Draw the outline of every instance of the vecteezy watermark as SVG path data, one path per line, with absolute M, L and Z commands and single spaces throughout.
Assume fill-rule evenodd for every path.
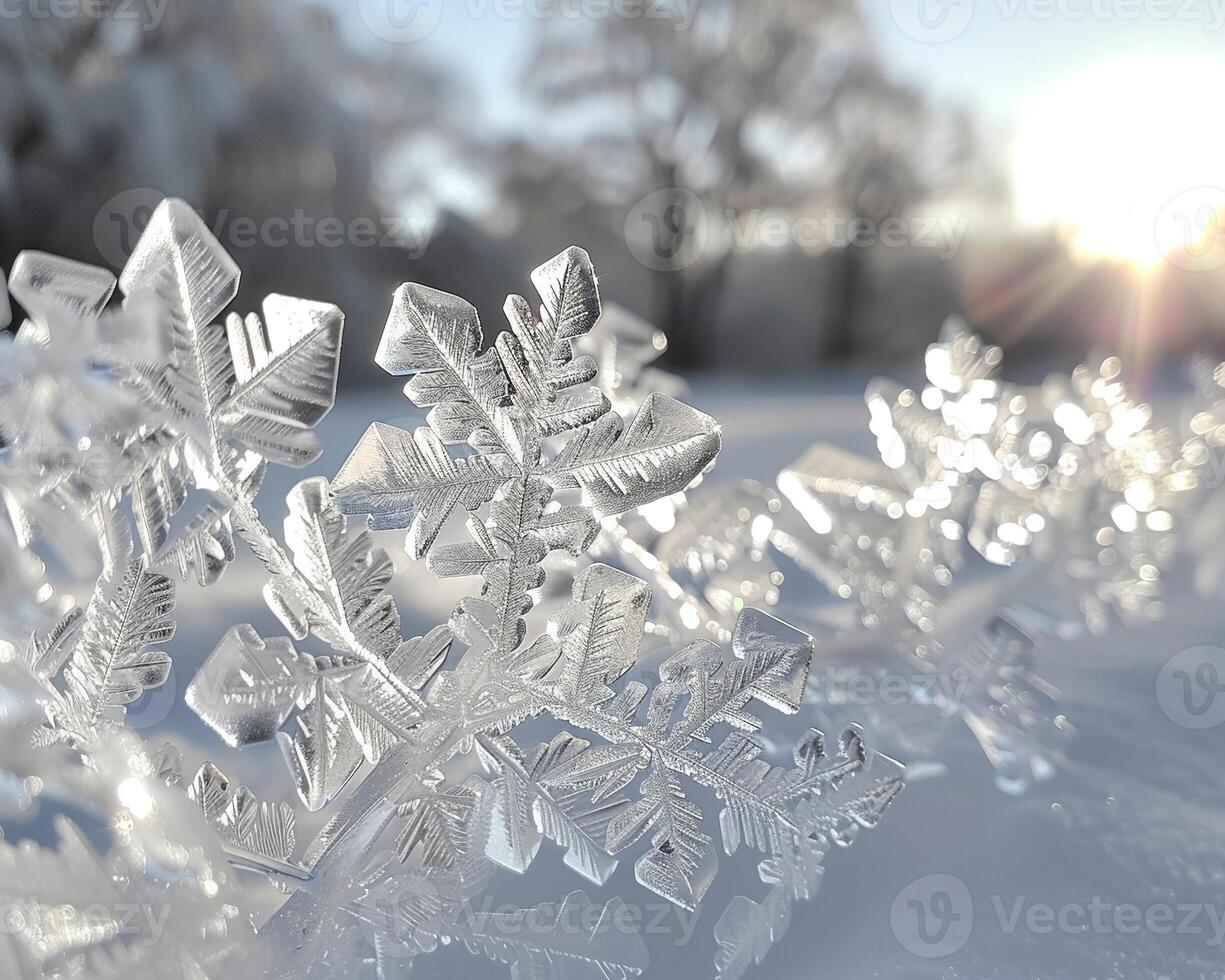
M 1207 31 L 1216 32 L 1225 27 L 1225 0 L 997 0 L 1002 17 L 1010 20 L 1022 17 L 1040 21 L 1045 20 L 1084 21 L 1089 20 L 1106 21 L 1183 22 L 1203 25 Z
M 679 947 L 688 946 L 695 933 L 699 915 L 668 902 L 627 903 L 618 899 L 607 904 L 567 899 L 526 908 L 513 904 L 499 903 L 487 896 L 478 900 L 460 900 L 441 895 L 434 885 L 418 873 L 408 871 L 387 875 L 370 890 L 352 909 L 364 937 L 385 956 L 410 956 L 423 949 L 428 949 L 449 930 L 468 935 L 484 935 L 496 939 L 525 941 L 534 936 L 565 936 L 589 938 L 596 935 L 665 937 Z
M 1178 903 L 1158 902 L 1144 905 L 1108 901 L 1100 896 L 1093 896 L 1088 901 L 1056 904 L 1034 901 L 1023 895 L 1010 896 L 992 895 L 991 902 L 996 922 L 1005 936 L 1023 932 L 1041 936 L 1057 933 L 1068 935 L 1092 934 L 1129 936 L 1145 933 L 1161 936 L 1175 935 L 1203 938 L 1205 947 L 1218 948 L 1225 939 L 1225 907 L 1200 902 Z
M 166 196 L 151 188 L 133 188 L 114 195 L 104 203 L 95 216 L 92 231 L 94 243 L 104 261 L 113 268 L 121 268 L 133 252 L 137 243 L 158 205 Z
M 928 44 L 937 44 L 949 41 L 961 36 L 970 25 L 974 16 L 974 0 L 889 0 L 891 17 L 900 30 L 913 39 Z
M 1225 486 L 1225 446 L 1222 442 L 1225 438 L 1225 425 L 1219 425 L 1212 412 L 1199 412 L 1190 420 L 1190 428 L 1193 434 L 1201 438 L 1203 442 L 1196 451 L 1197 455 L 1193 457 L 1200 474 L 1200 484 L 1206 490 L 1218 490 Z
M 27 19 L 35 21 L 60 20 L 64 21 L 83 20 L 136 22 L 142 31 L 155 31 L 159 26 L 170 0 L 0 0 L 0 20 Z
M 694 265 L 706 251 L 710 234 L 710 220 L 702 200 L 691 191 L 680 188 L 666 188 L 652 192 L 635 204 L 627 215 L 624 231 L 627 244 L 632 254 L 646 267 L 658 271 L 680 271 Z
M 895 216 L 876 221 L 869 218 L 852 216 L 836 211 L 793 217 L 754 210 L 727 220 L 735 249 L 743 251 L 759 246 L 778 247 L 794 244 L 805 250 L 816 251 L 831 248 L 866 248 L 878 245 L 888 248 L 919 247 L 939 250 L 941 260 L 951 260 L 957 256 L 969 226 L 969 218 L 965 216 Z
M 1206 948 L 1219 948 L 1225 940 L 1225 906 L 1201 902 L 1157 902 L 1145 904 L 1112 901 L 1096 894 L 1082 901 L 1055 903 L 1035 900 L 1026 895 L 988 895 L 987 909 L 978 908 L 965 882 L 950 874 L 931 874 L 911 882 L 897 896 L 890 909 L 890 926 L 899 944 L 913 955 L 928 959 L 952 957 L 966 946 L 974 933 L 990 930 L 1009 937 L 1021 933 L 1044 936 L 1058 933 L 1071 936 L 1086 934 L 1131 936 L 1146 933 L 1151 935 L 1199 937 Z
M 1154 236 L 1159 255 L 1177 268 L 1190 272 L 1211 272 L 1225 267 L 1225 188 L 1208 185 L 1180 191 L 1163 206 L 1154 223 Z
M 79 906 L 71 905 L 47 906 L 33 896 L 27 901 L 11 901 L 0 905 L 0 935 L 31 935 L 40 938 L 50 931 L 65 935 L 71 930 L 119 938 L 129 946 L 154 947 L 164 936 L 171 909 L 170 904 L 126 903 L 91 903 Z
M 1217 32 L 1225 28 L 1225 0 L 995 0 L 994 6 L 999 17 L 1007 21 L 1023 18 L 1034 21 L 1126 21 L 1151 23 L 1180 22 L 1202 25 L 1206 31 Z M 959 38 L 970 27 L 975 15 L 975 0 L 890 0 L 890 11 L 893 21 L 902 32 L 913 39 L 928 44 L 939 44 Z
M 831 665 L 810 675 L 809 690 L 818 703 L 831 706 L 869 707 L 875 706 L 896 707 L 917 704 L 932 706 L 945 718 L 957 714 L 971 683 L 971 677 L 965 670 L 951 675 L 925 673 L 897 674 L 884 671 L 868 672 L 849 670 Z
M 209 230 L 229 251 L 257 247 L 276 249 L 289 247 L 330 249 L 343 247 L 368 248 L 383 247 L 405 249 L 414 260 L 424 254 L 436 228 L 436 214 L 429 210 L 398 215 L 367 216 L 345 219 L 335 216 L 314 216 L 299 209 L 290 214 L 255 218 L 220 209 Z M 127 261 L 153 213 L 165 195 L 150 188 L 135 188 L 113 195 L 98 212 L 93 223 L 93 238 L 100 255 L 112 267 L 122 267 Z
M 683 188 L 664 188 L 646 195 L 629 210 L 623 229 L 630 253 L 644 266 L 659 271 L 680 271 L 697 263 L 716 240 L 737 253 L 759 248 L 784 248 L 792 245 L 813 253 L 834 249 L 882 247 L 889 248 L 929 248 L 937 250 L 942 261 L 955 259 L 971 224 L 967 216 L 947 214 L 896 216 L 877 221 L 834 210 L 797 215 L 759 209 L 713 213 L 695 193 Z
M 509 21 L 554 19 L 575 21 L 626 20 L 650 20 L 670 22 L 679 32 L 692 26 L 700 0 L 462 0 L 459 4 L 469 20 L 494 19 Z M 412 43 L 430 37 L 442 22 L 443 0 L 358 0 L 358 11 L 362 21 L 375 37 L 394 43 Z
M 394 43 L 412 43 L 422 40 L 433 33 L 441 21 L 443 9 L 443 0 L 358 0 L 358 13 L 363 23 L 370 32 L 382 40 Z
M 949 874 L 931 874 L 915 880 L 900 892 L 891 906 L 890 923 L 894 936 L 903 948 L 914 955 L 928 959 L 944 958 L 955 954 L 966 945 L 974 928 L 974 906 L 968 887 L 959 879 Z
M 1183 727 L 1195 730 L 1206 730 L 1225 724 L 1225 650 L 1215 646 L 1203 645 L 1183 650 L 1171 657 L 1162 667 L 1156 680 L 1156 696 L 1162 710 L 1170 720 Z

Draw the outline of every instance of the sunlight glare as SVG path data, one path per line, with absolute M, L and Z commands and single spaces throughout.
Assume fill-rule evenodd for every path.
M 1023 112 L 1017 129 L 1012 164 L 1017 215 L 1024 223 L 1061 229 L 1081 253 L 1124 259 L 1142 266 L 1152 265 L 1175 249 L 1196 249 L 1198 240 L 1215 233 L 1218 213 L 1225 205 L 1225 134 L 1215 104 L 1225 87 L 1225 64 L 1164 56 L 1109 62 L 1066 80 L 1037 96 Z

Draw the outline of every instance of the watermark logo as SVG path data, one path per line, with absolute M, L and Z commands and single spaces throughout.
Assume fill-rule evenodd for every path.
M 141 31 L 152 32 L 158 29 L 170 0 L 0 0 L 0 20 L 28 19 L 32 21 L 80 21 L 85 20 L 136 23 Z
M 1134 936 L 1143 933 L 1159 936 L 1195 937 L 1205 948 L 1218 949 L 1225 939 L 1225 910 L 1214 904 L 1201 902 L 1160 902 L 1145 904 L 1113 901 L 1101 895 L 1055 904 L 1021 894 L 992 894 L 982 908 L 991 910 L 976 921 L 974 899 L 964 882 L 950 874 L 932 874 L 916 880 L 901 891 L 891 907 L 891 928 L 900 945 L 918 958 L 933 959 L 951 957 L 964 948 L 975 931 L 1010 937 L 1022 934 L 1037 936 L 1063 935 Z
M 761 209 L 713 211 L 694 192 L 681 188 L 664 188 L 648 194 L 630 209 L 624 227 L 625 240 L 632 255 L 648 269 L 679 272 L 697 263 L 713 244 L 739 254 L 759 249 L 781 249 L 795 247 L 811 254 L 855 248 L 913 248 L 934 250 L 941 261 L 955 260 L 969 230 L 970 218 L 953 212 L 885 217 L 880 221 L 834 209 L 796 214 L 783 211 Z
M 430 36 L 438 27 L 442 17 L 443 0 L 358 0 L 358 10 L 360 18 L 370 32 L 383 41 L 402 44 L 418 42 Z
M 1162 668 L 1156 681 L 1156 695 L 1163 712 L 1175 723 L 1188 729 L 1201 730 L 1215 728 L 1225 723 L 1225 650 L 1214 646 L 1202 645 L 1184 650 L 1171 657 Z
M 1160 255 L 1168 262 L 1178 268 L 1190 272 L 1210 272 L 1225 267 L 1225 188 L 1206 185 L 1182 191 L 1173 197 L 1160 211 L 1154 224 L 1155 242 Z
M 1040 23 L 1055 21 L 1073 22 L 1100 21 L 1159 23 L 1174 22 L 1196 24 L 1208 32 L 1218 32 L 1225 28 L 1225 0 L 996 0 L 993 13 L 1004 21 L 1025 19 Z M 960 38 L 972 23 L 975 13 L 973 0 L 890 0 L 890 12 L 895 25 L 909 37 L 924 44 L 941 44 Z
M 110 198 L 98 212 L 94 219 L 92 233 L 95 246 L 104 261 L 113 268 L 120 268 L 125 265 L 158 205 L 166 196 L 155 189 L 141 187 L 123 191 Z
M 710 221 L 704 204 L 694 192 L 680 188 L 664 188 L 648 194 L 630 210 L 625 223 L 625 239 L 633 256 L 647 268 L 659 271 L 681 271 L 695 264 L 705 252 L 710 232 Z
M 473 902 L 443 896 L 418 871 L 393 872 L 373 886 L 353 908 L 364 938 L 384 956 L 407 957 L 432 948 L 443 928 L 461 924 L 467 932 L 509 941 L 533 942 L 541 937 L 574 937 L 590 943 L 596 937 L 664 937 L 678 947 L 688 946 L 695 933 L 699 914 L 666 902 L 626 903 L 616 899 L 606 904 L 591 902 L 574 893 L 560 902 L 527 907 L 506 903 L 498 904 L 489 895 Z
M 903 33 L 915 40 L 927 44 L 944 43 L 958 38 L 970 27 L 974 14 L 974 0 L 890 0 L 890 11 L 893 21 Z
M 974 909 L 970 893 L 965 883 L 953 875 L 933 874 L 915 880 L 900 892 L 892 904 L 890 915 L 891 928 L 899 944 L 910 953 L 926 959 L 937 959 L 952 956 L 963 948 L 969 940 L 974 924 Z
M 411 957 L 422 951 L 421 940 L 427 942 L 440 931 L 443 903 L 437 889 L 420 874 L 390 874 L 374 885 L 357 905 L 357 917 L 362 934 L 372 948 L 380 947 L 380 955 L 394 957 Z
M 1217 32 L 1225 25 L 1225 0 L 998 0 L 999 12 L 1004 19 L 1011 20 L 1023 17 L 1036 21 L 1058 20 L 1076 22 L 1091 20 L 1158 23 L 1173 22 L 1201 24 L 1207 31 Z
M 215 238 L 230 252 L 257 247 L 268 249 L 299 248 L 394 248 L 406 251 L 411 259 L 421 258 L 432 240 L 437 227 L 438 212 L 427 207 L 392 215 L 363 216 L 347 219 L 332 215 L 316 216 L 298 208 L 291 214 L 256 218 L 221 209 L 214 216 L 209 229 Z M 97 213 L 93 225 L 93 239 L 100 255 L 111 267 L 119 268 L 125 265 L 156 208 L 166 195 L 149 188 L 137 188 L 120 192 L 108 200 Z
M 868 672 L 854 671 L 828 664 L 822 671 L 814 671 L 810 677 L 809 688 L 812 698 L 816 703 L 837 707 L 869 708 L 874 706 L 899 707 L 918 704 L 935 708 L 942 718 L 957 715 L 973 680 L 968 671 L 958 671 L 951 674 Z
M 170 904 L 124 903 L 92 903 L 77 905 L 48 906 L 39 901 L 36 895 L 27 899 L 0 905 L 0 936 L 9 935 L 41 937 L 52 931 L 64 935 L 79 933 L 105 935 L 122 940 L 131 947 L 153 948 L 163 939 L 172 909 Z
M 1024 933 L 1039 936 L 1057 934 L 1076 936 L 1090 933 L 1100 936 L 1115 935 L 1127 937 L 1146 933 L 1157 936 L 1175 935 L 1200 939 L 1206 948 L 1219 948 L 1225 935 L 1225 920 L 1218 906 L 1202 902 L 1172 903 L 1161 902 L 1144 905 L 1129 902 L 1117 903 L 1096 895 L 1085 901 L 1056 904 L 1031 900 L 1027 895 L 1010 896 L 992 895 L 991 900 L 995 923 L 1001 934 L 1008 936 Z

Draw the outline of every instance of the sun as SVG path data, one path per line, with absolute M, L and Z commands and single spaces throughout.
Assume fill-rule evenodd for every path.
M 1225 130 L 1217 103 L 1225 89 L 1225 63 L 1154 55 L 1110 62 L 1065 80 L 1039 95 L 1023 111 L 1016 131 L 1012 167 L 1017 217 L 1024 223 L 1061 229 L 1080 253 L 1123 259 L 1146 268 L 1174 255 L 1192 254 L 1217 237 L 1225 203 Z

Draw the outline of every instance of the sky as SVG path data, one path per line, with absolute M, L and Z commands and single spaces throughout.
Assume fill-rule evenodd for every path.
M 901 78 L 914 82 L 933 98 L 971 106 L 1000 142 L 1013 193 L 1014 218 L 1025 226 L 1063 228 L 1081 252 L 1130 260 L 1145 267 L 1173 255 L 1197 256 L 1203 244 L 1219 240 L 1221 208 L 1225 208 L 1225 132 L 1218 123 L 1217 101 L 1225 85 L 1225 0 L 872 0 L 861 5 L 874 28 L 882 56 Z
M 474 115 L 489 131 L 504 132 L 520 130 L 530 118 L 518 93 L 521 76 L 530 55 L 533 22 L 526 16 L 499 16 L 496 12 L 503 3 L 502 9 L 514 9 L 513 4 L 497 0 L 339 0 L 356 8 L 360 18 L 363 10 L 383 5 L 440 4 L 436 24 L 426 36 L 411 42 L 419 46 L 424 56 L 455 71 L 471 97 Z
M 991 125 L 1008 127 L 1032 100 L 1067 78 L 1100 64 L 1145 54 L 1225 60 L 1225 0 L 867 0 L 860 5 L 874 29 L 883 56 L 899 77 L 912 81 L 935 96 L 971 106 Z M 356 0 L 358 10 L 437 3 L 441 6 L 432 30 L 417 42 L 425 55 L 455 66 L 458 61 L 484 124 L 497 130 L 521 128 L 526 118 L 516 91 L 519 75 L 530 52 L 531 18 L 525 13 L 507 16 L 507 11 L 530 9 L 530 5 L 492 0 Z
M 988 122 L 1006 127 L 1046 90 L 1072 76 L 1106 62 L 1149 55 L 1225 60 L 1225 0 L 871 0 L 860 5 L 874 27 L 884 58 L 900 76 L 917 83 L 937 97 L 946 97 L 977 109 Z M 926 32 L 918 16 L 925 6 L 928 12 Z
M 1152 222 L 1178 194 L 1207 186 L 1225 204 L 1225 133 L 1217 121 L 1216 101 L 1225 85 L 1225 0 L 860 0 L 883 60 L 898 79 L 912 83 L 934 100 L 965 106 L 977 114 L 1010 170 L 1022 220 L 1042 226 L 1068 217 L 1079 227 L 1094 225 L 1099 243 L 1108 244 L 1120 236 L 1119 219 L 1125 222 L 1129 254 L 1153 238 Z M 350 25 L 372 37 L 418 45 L 422 56 L 454 69 L 467 90 L 466 120 L 488 135 L 531 135 L 530 127 L 539 112 L 520 95 L 520 83 L 531 49 L 538 0 L 330 0 L 346 12 Z M 608 9 L 613 0 L 568 0 L 567 10 Z M 1135 199 L 1132 216 L 1118 203 Z M 1201 202 L 1176 211 L 1198 214 Z M 670 0 L 676 4 L 702 4 L 703 0 Z

